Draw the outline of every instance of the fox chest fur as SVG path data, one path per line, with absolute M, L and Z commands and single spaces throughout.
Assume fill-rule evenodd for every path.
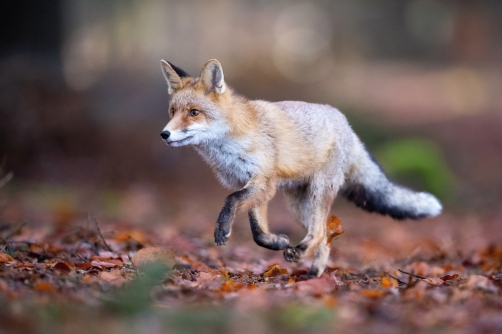
M 197 151 L 212 168 L 216 173 L 220 181 L 225 187 L 232 188 L 240 188 L 249 182 L 253 175 L 256 175 L 260 170 L 256 155 L 250 152 L 251 141 L 248 139 L 242 139 L 224 138 L 208 144 L 203 144 L 195 146 Z

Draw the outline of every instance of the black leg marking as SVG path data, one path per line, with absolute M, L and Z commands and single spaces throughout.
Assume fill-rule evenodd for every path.
M 301 244 L 295 247 L 288 246 L 284 251 L 284 257 L 286 261 L 291 262 L 299 262 L 303 256 L 307 247 L 307 245 Z
M 229 238 L 234 217 L 236 213 L 238 203 L 249 194 L 250 190 L 246 188 L 244 188 L 229 195 L 226 199 L 223 207 L 221 211 L 217 220 L 216 225 L 214 232 L 215 242 L 218 246 L 225 245 Z
M 254 241 L 260 246 L 268 249 L 275 250 L 282 250 L 286 249 L 289 245 L 289 238 L 285 235 L 282 234 L 278 235 L 270 233 L 264 233 L 260 227 L 257 219 L 253 211 L 250 210 L 248 213 L 253 237 Z
M 317 277 L 319 272 L 319 268 L 317 268 L 311 267 L 308 272 L 307 275 L 311 277 L 309 278 L 316 277 Z

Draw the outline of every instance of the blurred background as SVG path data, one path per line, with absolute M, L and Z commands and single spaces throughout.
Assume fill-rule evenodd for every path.
M 4 1 L 0 13 L 0 144 L 1 182 L 10 204 L 3 207 L 3 221 L 16 221 L 43 207 L 52 207 L 64 217 L 65 213 L 96 211 L 103 215 L 144 223 L 177 219 L 210 231 L 223 199 L 230 192 L 219 185 L 209 169 L 191 148 L 168 149 L 158 135 L 167 122 L 168 95 L 159 60 L 164 58 L 196 77 L 207 59 L 216 58 L 222 63 L 227 83 L 249 99 L 300 100 L 333 105 L 346 114 L 353 127 L 393 179 L 419 190 L 428 190 L 442 199 L 450 212 L 499 212 L 502 196 L 502 2 L 495 0 L 464 1 L 402 0 L 369 1 L 365 0 L 273 1 L 256 0 L 182 1 L 106 1 L 49 0 L 36 2 Z M 271 213 L 281 217 L 282 207 Z

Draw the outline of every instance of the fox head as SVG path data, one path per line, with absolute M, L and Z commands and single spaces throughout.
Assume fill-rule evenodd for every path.
M 167 144 L 173 147 L 177 147 L 192 144 L 203 144 L 224 137 L 229 130 L 229 126 L 222 114 L 223 105 L 231 93 L 227 88 L 221 64 L 216 59 L 211 59 L 204 65 L 199 78 L 192 78 L 185 71 L 161 59 L 161 67 L 167 82 L 170 99 L 169 112 L 170 120 L 161 133 L 162 137 Z

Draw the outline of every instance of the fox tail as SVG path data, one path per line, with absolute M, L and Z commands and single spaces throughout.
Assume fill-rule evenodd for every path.
M 341 190 L 341 195 L 348 200 L 352 202 L 357 206 L 367 211 L 389 216 L 397 220 L 412 219 L 418 219 L 436 216 L 442 212 L 442 205 L 436 197 L 426 192 L 416 192 L 399 185 L 397 185 L 388 180 L 382 169 L 371 155 L 366 150 L 360 141 L 356 153 L 356 158 L 347 176 L 346 181 Z

